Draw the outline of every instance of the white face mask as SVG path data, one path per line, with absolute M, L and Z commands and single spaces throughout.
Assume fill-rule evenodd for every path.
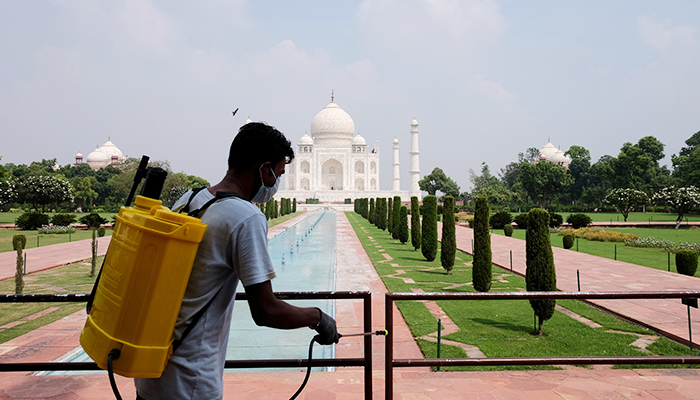
M 265 186 L 264 181 L 261 173 L 261 185 L 257 192 L 251 200 L 251 202 L 256 203 L 265 203 L 274 197 L 275 194 L 277 193 L 280 181 L 280 178 L 275 175 L 274 170 L 268 165 L 270 167 L 272 174 L 276 180 L 273 186 L 269 187 Z

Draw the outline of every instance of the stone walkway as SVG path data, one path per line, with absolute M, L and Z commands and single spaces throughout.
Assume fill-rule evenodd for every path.
M 538 400 L 611 399 L 700 399 L 700 371 L 684 369 L 669 370 L 657 369 L 629 370 L 585 370 L 478 372 L 431 372 L 424 368 L 399 368 L 394 371 L 394 399 L 408 400 L 483 399 L 493 400 L 522 399 Z M 1 373 L 0 378 L 0 400 L 25 399 L 75 400 L 80 399 L 114 399 L 106 375 L 36 376 L 26 373 Z M 338 212 L 337 257 L 337 290 L 371 290 L 373 294 L 373 329 L 383 329 L 383 295 L 386 290 L 344 214 Z M 14 361 L 22 362 L 51 360 L 77 344 L 77 336 L 84 322 L 84 314 L 76 313 L 44 328 L 9 342 L 5 346 L 24 349 L 21 357 L 13 357 Z M 280 373 L 225 373 L 224 385 L 225 399 L 288 399 L 303 380 L 304 371 L 293 371 Z M 335 372 L 314 372 L 299 399 L 347 400 L 363 398 L 363 371 L 358 368 L 340 368 Z M 362 327 L 361 302 L 338 301 L 337 318 L 340 332 L 355 332 Z M 397 358 L 417 358 L 422 356 L 400 317 L 393 328 L 395 339 L 394 351 Z M 374 336 L 373 340 L 374 376 L 374 399 L 384 399 L 383 364 L 384 338 Z M 358 357 L 361 353 L 360 338 L 346 338 L 338 345 L 338 357 Z M 124 399 L 134 399 L 132 379 L 117 377 L 117 382 Z M 461 249 L 470 249 L 470 239 L 458 228 Z M 278 226 L 270 230 L 282 230 L 286 226 Z M 10 361 L 1 354 L 0 362 Z M 295 221 L 287 221 L 288 226 Z M 498 243 L 494 240 L 494 250 Z

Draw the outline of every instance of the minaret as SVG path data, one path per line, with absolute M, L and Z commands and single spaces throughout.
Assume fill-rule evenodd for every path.
M 393 174 L 392 176 L 393 186 L 392 190 L 396 192 L 400 191 L 400 179 L 399 156 L 399 142 L 396 137 L 393 141 Z
M 411 146 L 409 154 L 410 154 L 410 168 L 409 172 L 411 181 L 409 192 L 409 196 L 417 196 L 420 201 L 422 197 L 418 182 L 419 182 L 420 178 L 419 156 L 418 127 L 418 122 L 414 118 L 411 123 Z

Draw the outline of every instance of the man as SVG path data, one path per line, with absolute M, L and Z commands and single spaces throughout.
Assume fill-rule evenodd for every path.
M 239 280 L 244 287 L 253 318 L 257 325 L 283 329 L 311 327 L 318 332 L 317 342 L 329 345 L 338 342 L 339 337 L 334 320 L 317 308 L 299 308 L 280 300 L 273 295 L 271 280 L 275 275 L 267 247 L 267 219 L 253 203 L 263 203 L 274 196 L 287 163 L 292 161 L 294 153 L 290 142 L 275 128 L 262 123 L 249 123 L 241 127 L 230 148 L 227 173 L 221 182 L 194 195 L 188 191 L 172 208 L 176 210 L 189 203 L 189 210 L 196 210 L 215 197 L 216 192 L 229 193 L 232 197 L 221 199 L 212 204 L 200 217 L 208 226 L 198 250 L 173 335 L 173 339 L 180 339 L 196 313 L 212 301 L 202 316 L 171 356 L 161 377 L 154 379 L 135 378 L 138 400 L 223 399 L 223 372 L 235 293 Z

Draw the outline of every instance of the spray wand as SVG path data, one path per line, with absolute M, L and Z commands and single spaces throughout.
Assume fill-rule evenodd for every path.
M 298 395 L 302 392 L 307 383 L 310 376 L 311 369 L 312 359 L 313 346 L 317 336 L 313 337 L 310 343 L 309 350 L 308 364 L 306 374 L 304 380 L 301 385 L 297 391 L 290 399 L 291 400 L 296 399 Z M 384 329 L 385 330 L 379 330 L 372 332 L 368 332 L 349 334 L 339 334 L 339 338 L 345 337 L 362 336 L 368 336 L 372 335 L 381 336 L 388 336 L 388 330 Z

